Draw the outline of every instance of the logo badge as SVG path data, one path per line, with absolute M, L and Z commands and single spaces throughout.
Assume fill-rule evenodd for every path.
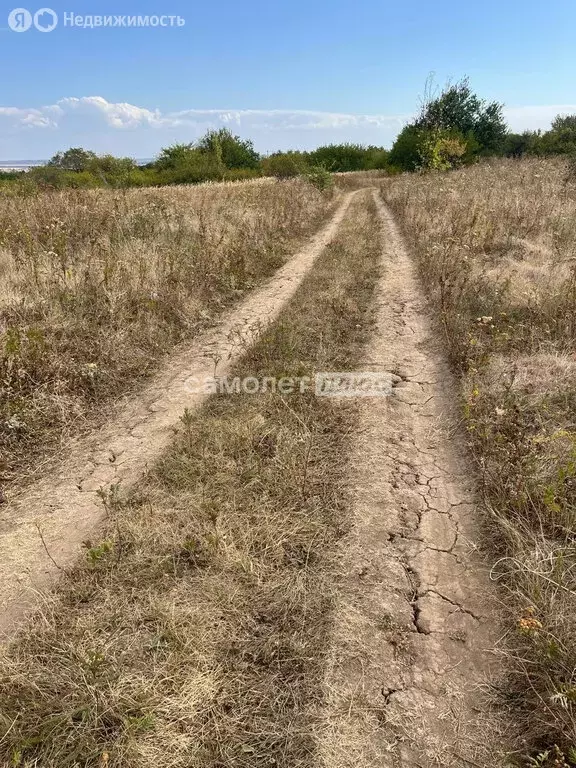
M 37 30 L 44 33 L 53 31 L 58 24 L 58 15 L 52 8 L 42 8 L 33 14 L 28 10 L 24 8 L 18 8 L 11 11 L 8 17 L 8 24 L 11 30 L 17 32 L 27 32 L 33 25 Z
M 34 24 L 37 30 L 41 32 L 50 32 L 54 30 L 58 23 L 58 17 L 55 11 L 49 8 L 42 8 L 34 14 Z
M 25 32 L 29 30 L 32 24 L 32 14 L 26 9 L 22 8 L 18 8 L 11 11 L 8 17 L 8 24 L 11 30 L 17 32 Z

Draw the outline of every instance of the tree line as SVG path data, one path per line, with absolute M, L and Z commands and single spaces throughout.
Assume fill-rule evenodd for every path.
M 196 183 L 207 181 L 243 180 L 263 176 L 274 176 L 281 179 L 305 175 L 318 186 L 327 184 L 327 176 L 334 172 L 382 169 L 386 167 L 388 152 L 381 147 L 365 146 L 349 143 L 327 145 L 310 152 L 291 151 L 262 156 L 256 151 L 251 141 L 235 135 L 226 128 L 209 131 L 196 142 L 175 144 L 163 149 L 153 161 L 143 165 L 130 158 L 115 157 L 109 154 L 100 155 L 82 148 L 72 148 L 54 155 L 47 164 L 30 169 L 28 173 L 6 172 L 0 175 L 3 181 L 18 181 L 25 185 L 58 188 L 130 187 Z
M 509 132 L 503 116 L 503 104 L 485 101 L 472 91 L 468 79 L 447 85 L 438 95 L 427 95 L 416 117 L 402 129 L 391 149 L 348 143 L 324 145 L 310 152 L 295 151 L 279 152 L 266 156 L 259 155 L 251 141 L 235 135 L 226 128 L 209 131 L 196 142 L 175 144 L 163 149 L 152 162 L 142 165 L 131 159 L 98 154 L 82 148 L 73 148 L 58 153 L 45 165 L 31 169 L 27 174 L 0 172 L 0 181 L 52 188 L 133 187 L 248 179 L 269 175 L 280 179 L 305 175 L 320 187 L 328 185 L 328 174 L 339 172 L 382 170 L 391 173 L 421 170 L 445 170 L 473 163 L 484 157 L 538 155 L 576 155 L 576 115 L 557 116 L 549 131 L 527 131 L 520 134 Z

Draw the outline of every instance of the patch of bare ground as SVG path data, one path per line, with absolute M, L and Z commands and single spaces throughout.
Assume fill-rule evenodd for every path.
M 498 638 L 496 603 L 485 560 L 479 553 L 480 524 L 471 469 L 457 420 L 451 375 L 431 326 L 415 272 L 389 211 L 378 201 L 384 240 L 384 271 L 377 290 L 377 310 L 372 342 L 361 364 L 364 370 L 394 372 L 396 383 L 392 397 L 365 399 L 360 406 L 359 438 L 353 449 L 350 482 L 354 493 L 353 528 L 344 543 L 345 576 L 336 617 L 333 648 L 327 677 L 328 721 L 322 739 L 323 764 L 330 768 L 381 766 L 414 768 L 436 766 L 480 766 L 487 768 L 503 765 L 502 738 L 486 690 L 497 667 L 493 648 Z
M 492 578 L 499 583 L 506 607 L 500 650 L 506 675 L 499 690 L 517 739 L 515 765 L 548 767 L 576 765 L 576 518 L 576 373 L 574 366 L 576 347 L 576 186 L 564 160 L 532 158 L 520 161 L 491 161 L 449 174 L 407 175 L 384 182 L 381 193 L 396 215 L 419 266 L 422 281 L 433 302 L 449 356 L 462 381 L 462 416 L 479 474 L 484 505 L 490 514 L 485 539 L 493 563 Z
M 323 679 L 334 602 L 337 543 L 348 527 L 348 492 L 344 481 L 347 453 L 356 422 L 357 405 L 305 392 L 287 396 L 271 393 L 252 396 L 218 395 L 183 416 L 181 433 L 132 493 L 106 495 L 106 531 L 89 543 L 83 561 L 62 576 L 58 590 L 3 654 L 0 670 L 0 763 L 24 768 L 121 767 L 210 768 L 268 766 L 299 768 L 318 765 L 316 730 L 323 705 Z M 315 371 L 354 369 L 367 334 L 380 259 L 375 203 L 359 192 L 342 218 L 340 229 L 278 319 L 264 330 L 233 370 L 237 375 L 310 377 Z M 270 310 L 294 292 L 296 283 L 276 281 L 265 307 Z M 96 468 L 108 476 L 111 464 L 107 453 Z M 326 237 L 316 242 L 316 251 L 328 243 Z M 182 406 L 177 397 L 167 408 Z M 166 447 L 168 432 L 159 441 Z

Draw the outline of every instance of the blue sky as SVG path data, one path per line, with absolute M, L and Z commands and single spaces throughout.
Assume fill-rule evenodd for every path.
M 153 156 L 160 147 L 175 141 L 193 141 L 209 127 L 229 126 L 234 132 L 252 138 L 260 151 L 291 147 L 308 148 L 330 141 L 355 141 L 389 146 L 405 120 L 415 111 L 427 77 L 433 71 L 439 84 L 468 75 L 475 90 L 483 97 L 505 102 L 508 121 L 513 129 L 546 127 L 557 112 L 576 111 L 576 2 L 572 0 L 491 0 L 466 4 L 460 0 L 346 0 L 254 0 L 187 3 L 171 0 L 53 2 L 46 0 L 59 16 L 58 28 L 47 34 L 33 28 L 20 34 L 8 29 L 8 13 L 16 6 L 8 5 L 0 15 L 0 53 L 3 77 L 0 111 L 0 159 L 43 158 L 71 145 L 139 157 Z M 85 15 L 179 15 L 187 20 L 184 27 L 80 29 L 63 26 L 64 12 Z M 41 8 L 22 0 L 31 12 Z

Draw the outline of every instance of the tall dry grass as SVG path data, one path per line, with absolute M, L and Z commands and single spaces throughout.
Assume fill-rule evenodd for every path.
M 339 193 L 329 196 L 298 180 L 280 183 L 232 184 L 122 191 L 67 191 L 27 196 L 0 196 L 0 481 L 28 474 L 37 458 L 71 432 L 78 431 L 113 398 L 120 396 L 153 370 L 166 351 L 214 321 L 223 309 L 274 271 L 335 206 Z
M 278 768 L 310 768 L 318 764 L 315 735 L 321 721 L 323 675 L 337 575 L 337 542 L 349 526 L 344 467 L 358 406 L 318 397 L 311 391 L 283 396 L 278 393 L 212 396 L 201 412 L 184 414 L 181 436 L 129 498 L 107 497 L 108 528 L 103 540 L 88 543 L 84 561 L 64 577 L 55 597 L 0 660 L 0 764 L 23 768 L 203 768 L 274 766 Z M 379 226 L 375 206 L 356 197 L 336 239 L 322 255 L 290 304 L 237 365 L 237 376 L 312 377 L 316 371 L 353 369 L 369 331 L 380 258 Z
M 508 589 L 510 615 L 502 650 L 507 655 L 509 676 L 501 691 L 511 707 L 519 732 L 520 765 L 576 766 L 576 196 L 576 188 L 562 160 L 494 161 L 449 174 L 399 176 L 382 184 L 382 195 L 397 215 L 419 263 L 422 279 L 437 308 L 439 323 L 453 361 L 462 374 L 464 414 L 471 446 L 478 463 L 491 524 L 493 549 L 496 553 L 493 576 Z

